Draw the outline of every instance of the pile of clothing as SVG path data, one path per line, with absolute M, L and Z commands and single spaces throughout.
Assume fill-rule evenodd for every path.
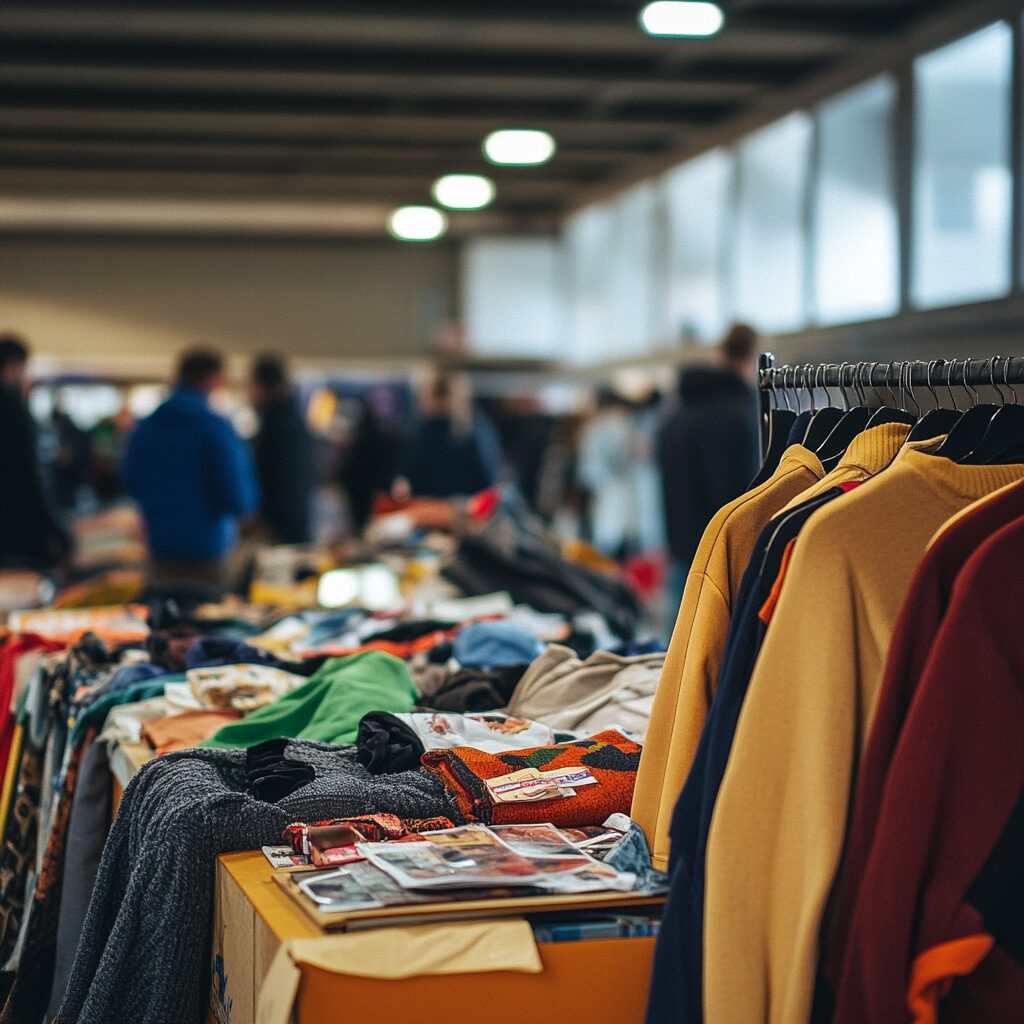
M 537 804 L 522 819 L 598 826 L 613 813 L 627 813 L 663 655 L 659 643 L 633 641 L 635 601 L 623 601 L 611 619 L 592 610 L 580 581 L 596 574 L 577 576 L 574 599 L 544 600 L 540 591 L 489 588 L 419 593 L 390 615 L 363 608 L 282 612 L 233 605 L 195 609 L 130 606 L 31 613 L 0 638 L 0 706 L 8 710 L 0 730 L 0 760 L 6 769 L 0 816 L 5 831 L 0 878 L 0 958 L 12 984 L 0 1022 L 77 1024 L 125 1019 L 181 1023 L 201 1020 L 209 972 L 207 958 L 216 855 L 278 843 L 288 824 L 378 815 L 461 824 L 497 820 L 486 798 L 486 780 L 529 765 L 584 765 L 599 781 L 559 808 Z M 124 789 L 112 828 L 114 779 Z M 622 585 L 608 581 L 608 596 Z

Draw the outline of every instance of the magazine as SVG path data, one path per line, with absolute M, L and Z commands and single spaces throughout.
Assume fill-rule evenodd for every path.
M 542 874 L 529 859 L 518 854 L 486 827 L 479 825 L 468 825 L 450 830 L 422 833 L 425 842 L 407 843 L 359 843 L 358 848 L 368 860 L 390 876 L 405 889 L 530 886 L 541 880 Z
M 447 900 L 447 896 L 439 894 L 424 894 L 405 889 L 385 873 L 365 861 L 357 861 L 332 871 L 318 873 L 298 882 L 298 888 L 323 911 L 330 912 L 400 905 L 437 902 Z

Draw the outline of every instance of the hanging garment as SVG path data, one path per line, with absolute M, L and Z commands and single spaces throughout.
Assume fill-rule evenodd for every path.
M 316 740 L 333 743 L 352 743 L 356 739 L 359 721 L 366 713 L 383 710 L 397 712 L 410 711 L 418 696 L 403 662 L 389 655 L 377 652 L 368 652 L 341 659 L 330 659 L 308 682 L 268 705 L 255 711 L 241 721 L 223 727 L 210 739 L 203 742 L 202 746 L 226 748 L 251 746 L 264 740 L 280 737 Z
M 58 1018 L 61 1024 L 109 1024 L 113 1021 L 137 1021 L 149 1024 L 201 1024 L 208 986 L 215 857 L 219 854 L 277 843 L 288 823 L 385 812 L 404 818 L 447 817 L 459 824 L 464 820 L 438 780 L 421 771 L 374 778 L 357 763 L 354 750 L 307 742 L 292 742 L 285 748 L 289 759 L 305 761 L 315 769 L 315 780 L 274 805 L 257 800 L 246 793 L 245 752 L 237 750 L 193 750 L 167 755 L 146 764 L 125 791 L 103 855 L 77 955 Z
M 824 472 L 816 455 L 799 446 L 789 448 L 769 481 L 725 506 L 715 515 L 705 532 L 690 571 L 654 703 L 632 807 L 632 818 L 645 830 L 655 869 L 664 870 L 668 867 L 669 827 L 672 811 L 689 770 L 711 700 L 723 656 L 730 614 L 755 541 L 766 522 L 795 496 L 820 479 Z
M 425 752 L 421 764 L 441 780 L 456 800 L 465 819 L 491 824 L 514 824 L 547 822 L 563 828 L 602 824 L 611 814 L 627 812 L 632 795 L 641 748 L 614 729 L 587 739 L 496 754 L 490 754 L 467 747 Z M 534 768 L 543 772 L 566 768 L 587 769 L 598 783 L 578 786 L 575 795 L 562 798 L 494 804 L 486 781 L 526 769 Z
M 805 1024 L 809 1016 L 821 920 L 839 863 L 853 781 L 852 771 L 870 726 L 891 634 L 915 569 L 931 536 L 946 519 L 978 498 L 1024 476 L 1024 466 L 964 466 L 911 449 L 904 449 L 890 468 L 813 517 L 800 536 L 781 597 L 749 685 L 713 815 L 706 861 L 704 1003 L 707 1024 Z M 772 856 L 765 856 L 765 836 L 772 836 Z
M 58 923 L 63 882 L 66 847 L 73 797 L 84 751 L 95 735 L 91 730 L 82 743 L 72 750 L 54 812 L 45 855 L 28 912 L 27 924 L 16 976 L 0 1018 L 1 1024 L 41 1024 L 48 1005 L 56 960 Z
M 887 423 L 866 430 L 856 436 L 835 466 L 819 480 L 789 502 L 781 511 L 779 515 L 835 487 L 848 482 L 862 482 L 885 469 L 897 455 L 905 442 L 910 430 L 908 425 L 901 423 Z M 926 449 L 934 446 L 934 441 L 926 441 L 914 446 L 920 449 Z
M 835 1024 L 881 1024 L 909 1018 L 917 1024 L 1017 1023 L 1024 1011 L 1024 803 L 1024 652 L 1018 640 L 1024 606 L 1024 517 L 1004 526 L 971 557 L 958 577 L 945 616 L 908 711 L 892 757 L 845 948 L 835 1016 Z
M 820 990 L 822 996 L 834 993 L 839 980 L 852 914 L 881 810 L 883 790 L 907 714 L 950 603 L 956 578 L 971 556 L 994 533 L 1024 513 L 1024 481 L 1010 485 L 972 505 L 948 522 L 934 539 L 917 569 L 897 623 L 889 652 L 877 710 L 857 782 L 857 796 L 845 849 L 842 883 L 836 898 L 836 920 L 823 969 L 829 988 Z M 832 1019 L 828 1005 L 816 1010 L 815 1019 Z
M 570 649 L 553 643 L 527 670 L 509 701 L 508 713 L 542 722 L 554 729 L 591 735 L 604 729 L 619 726 L 642 742 L 648 728 L 654 696 L 665 660 L 664 652 L 626 657 L 601 650 L 583 661 Z
M 52 1019 L 60 1006 L 74 959 L 110 825 L 112 806 L 112 787 L 107 743 L 98 737 L 85 751 L 77 784 L 73 796 L 70 822 L 67 836 L 59 914 L 57 925 L 53 983 L 47 1014 Z
M 702 941 L 704 906 L 704 866 L 708 829 L 747 686 L 767 628 L 757 614 L 775 578 L 779 564 L 801 529 L 817 511 L 847 492 L 838 486 L 778 515 L 762 530 L 744 577 L 729 631 L 725 656 L 715 694 L 689 774 L 673 813 L 670 836 L 670 892 L 657 942 L 646 1024 L 700 1019 L 702 1002 Z M 850 482 L 844 487 L 851 490 L 858 485 Z

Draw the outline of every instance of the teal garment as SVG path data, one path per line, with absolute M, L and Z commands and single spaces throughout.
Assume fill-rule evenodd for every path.
M 388 654 L 370 651 L 343 658 L 330 658 L 309 681 L 265 707 L 258 709 L 241 720 L 224 726 L 210 739 L 199 745 L 204 747 L 227 748 L 250 747 L 272 738 L 294 738 L 340 744 L 355 743 L 359 723 L 365 714 L 375 711 L 398 713 L 411 711 L 419 696 L 404 662 Z
M 163 695 L 165 684 L 185 681 L 185 673 L 169 673 L 162 676 L 147 680 L 102 696 L 84 710 L 73 723 L 69 743 L 73 747 L 84 738 L 89 728 L 95 726 L 98 730 L 102 729 L 109 711 L 116 706 L 138 702 Z

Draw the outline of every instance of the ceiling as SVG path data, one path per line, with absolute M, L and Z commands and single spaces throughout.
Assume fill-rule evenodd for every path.
M 309 3 L 304 0 L 86 4 L 26 0 L 20 5 L 0 2 L 0 192 L 38 216 L 71 217 L 74 210 L 121 209 L 186 202 L 193 207 L 233 204 L 349 210 L 339 220 L 370 223 L 394 204 L 429 201 L 429 185 L 440 173 L 484 170 L 496 180 L 499 197 L 490 212 L 456 218 L 457 227 L 546 230 L 587 192 L 634 177 L 704 132 L 904 31 L 951 3 L 933 0 L 721 0 L 728 20 L 722 33 L 709 40 L 652 39 L 636 23 L 641 3 L 624 0 L 476 0 Z M 549 164 L 537 168 L 489 169 L 479 147 L 486 132 L 509 125 L 545 128 L 557 138 L 558 152 Z

